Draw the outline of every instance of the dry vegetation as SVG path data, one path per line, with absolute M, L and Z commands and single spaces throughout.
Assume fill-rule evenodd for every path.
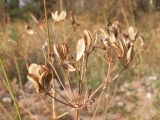
M 92 3 L 86 2 L 85 8 L 83 2 L 80 4 L 71 2 L 72 12 L 68 7 L 70 3 L 64 1 L 55 7 L 58 9 L 66 9 L 66 11 L 52 11 L 52 14 L 46 11 L 41 15 L 45 17 L 38 19 L 32 13 L 28 17 L 28 22 L 18 20 L 10 21 L 0 26 L 0 59 L 2 59 L 0 73 L 0 120 L 15 120 L 19 119 L 26 120 L 51 120 L 49 119 L 76 120 L 126 120 L 160 120 L 160 104 L 159 95 L 160 87 L 159 76 L 160 52 L 159 48 L 160 32 L 160 12 L 153 9 L 151 5 L 144 9 L 142 3 L 134 2 L 129 0 L 119 1 L 114 0 L 110 2 L 106 0 L 108 4 L 104 4 L 103 0 L 99 2 L 95 0 Z

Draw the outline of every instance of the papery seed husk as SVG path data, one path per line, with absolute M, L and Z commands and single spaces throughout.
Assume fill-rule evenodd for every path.
M 76 48 L 76 61 L 80 60 L 85 51 L 85 42 L 84 38 L 82 38 L 78 40 Z
M 86 43 L 88 47 L 89 49 L 92 43 L 92 37 L 91 33 L 87 30 L 83 30 L 85 31 L 83 32 L 86 38 Z
M 59 60 L 60 58 L 62 61 L 62 55 L 63 57 L 62 53 L 63 55 L 62 50 L 62 49 L 60 45 L 58 44 L 54 44 L 53 47 L 55 53 Z
M 138 37 L 138 38 L 140 41 L 140 45 L 142 48 L 145 44 L 144 43 L 144 38 L 141 36 Z
M 39 65 L 38 65 L 34 63 L 30 65 L 28 69 L 28 74 L 33 74 L 38 77 L 40 76 L 39 71 Z
M 127 63 L 128 65 L 131 61 L 134 55 L 134 45 L 132 43 L 129 49 L 128 48 L 127 57 Z
M 119 40 L 119 47 L 121 48 L 122 54 L 122 59 L 124 57 L 125 53 L 125 46 L 122 40 L 120 38 Z
M 28 80 L 32 82 L 33 86 L 36 88 L 36 92 L 39 93 L 40 93 L 40 85 L 38 81 L 39 78 L 31 74 L 28 74 L 27 77 Z
M 63 61 L 65 59 L 68 53 L 68 47 L 66 43 L 62 43 L 61 48 L 62 46 L 63 57 Z
M 138 34 L 137 30 L 136 33 L 134 29 L 131 25 L 131 27 L 129 27 L 128 32 L 129 35 L 131 40 L 135 41 L 136 40 L 137 32 Z
M 62 11 L 59 15 L 59 20 L 64 20 L 66 16 L 66 11 Z
M 113 42 L 112 44 L 111 42 L 111 46 L 115 49 L 114 50 L 116 53 L 118 57 L 118 58 L 122 58 L 123 53 L 119 45 L 115 42 Z

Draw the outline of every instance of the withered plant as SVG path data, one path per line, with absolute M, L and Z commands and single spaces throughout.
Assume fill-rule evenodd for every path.
M 78 120 L 79 116 L 79 111 L 85 108 L 89 108 L 93 102 L 98 102 L 93 115 L 91 120 L 94 120 L 99 106 L 106 89 L 114 82 L 123 71 L 131 68 L 138 64 L 137 60 L 138 54 L 137 48 L 143 48 L 144 44 L 142 37 L 138 35 L 138 31 L 135 31 L 133 27 L 129 27 L 128 31 L 124 32 L 117 21 L 107 23 L 105 27 L 100 29 L 96 29 L 94 33 L 92 33 L 88 30 L 84 30 L 82 37 L 78 39 L 76 46 L 75 44 L 75 49 L 71 51 L 70 46 L 67 41 L 58 42 L 56 41 L 51 41 L 49 31 L 50 26 L 48 24 L 52 25 L 54 27 L 62 24 L 65 19 L 66 15 L 66 11 L 61 11 L 59 15 L 57 10 L 55 13 L 52 13 L 53 20 L 48 23 L 47 16 L 45 17 L 47 29 L 44 29 L 45 25 L 40 23 L 36 18 L 32 16 L 38 27 L 44 34 L 47 30 L 48 40 L 42 47 L 42 51 L 45 59 L 44 64 L 39 65 L 33 62 L 30 66 L 29 65 L 27 78 L 31 81 L 36 89 L 37 93 L 43 93 L 48 96 L 64 105 L 71 107 L 71 111 L 74 110 L 74 119 Z M 89 60 L 91 56 L 91 54 L 102 59 L 106 63 L 107 67 L 107 74 L 105 79 L 94 89 L 90 89 L 89 87 L 88 80 L 91 79 L 87 77 L 88 65 Z M 55 85 L 55 80 L 57 79 L 64 90 L 65 94 L 61 94 L 61 91 Z M 76 85 L 75 83 L 73 87 L 73 78 L 71 77 L 73 74 L 78 75 Z M 58 119 L 70 112 L 65 111 L 67 112 L 57 117 L 54 111 L 54 118 Z M 29 34 L 34 34 L 34 29 L 26 27 Z M 118 63 L 118 70 L 114 70 Z M 62 80 L 59 74 L 61 74 L 64 79 Z M 99 97 L 98 101 L 94 99 Z M 56 71 L 60 68 L 60 72 Z

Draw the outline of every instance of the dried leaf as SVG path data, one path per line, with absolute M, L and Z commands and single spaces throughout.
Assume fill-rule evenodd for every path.
M 85 42 L 84 38 L 82 38 L 78 40 L 76 48 L 76 53 L 77 57 L 76 55 L 76 61 L 80 60 L 85 51 Z

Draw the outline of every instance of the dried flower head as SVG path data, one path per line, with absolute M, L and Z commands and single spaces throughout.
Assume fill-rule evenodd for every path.
M 42 91 L 48 90 L 49 88 L 50 83 L 51 79 L 51 74 L 49 70 L 46 66 L 42 65 L 38 65 L 34 63 L 30 65 L 28 69 L 28 73 L 27 78 L 33 83 L 35 88 L 36 88 L 36 92 L 39 93 Z
M 139 39 L 138 34 L 138 32 L 134 30 L 134 28 L 133 27 L 129 27 L 128 32 L 126 33 L 122 31 L 120 27 L 118 21 L 112 23 L 108 23 L 105 29 L 99 29 L 98 32 L 99 32 L 102 39 L 101 40 L 105 47 L 108 48 L 105 50 L 109 52 L 107 53 L 111 53 L 111 51 L 115 51 L 114 52 L 117 58 L 121 59 L 123 62 L 125 61 L 124 65 L 126 66 L 130 66 L 129 65 L 133 59 L 133 58 L 135 54 L 135 43 L 138 36 Z M 140 45 L 141 47 L 144 46 L 144 43 L 142 39 L 140 39 L 141 45 Z M 111 57 L 114 57 L 114 55 L 110 54 Z

